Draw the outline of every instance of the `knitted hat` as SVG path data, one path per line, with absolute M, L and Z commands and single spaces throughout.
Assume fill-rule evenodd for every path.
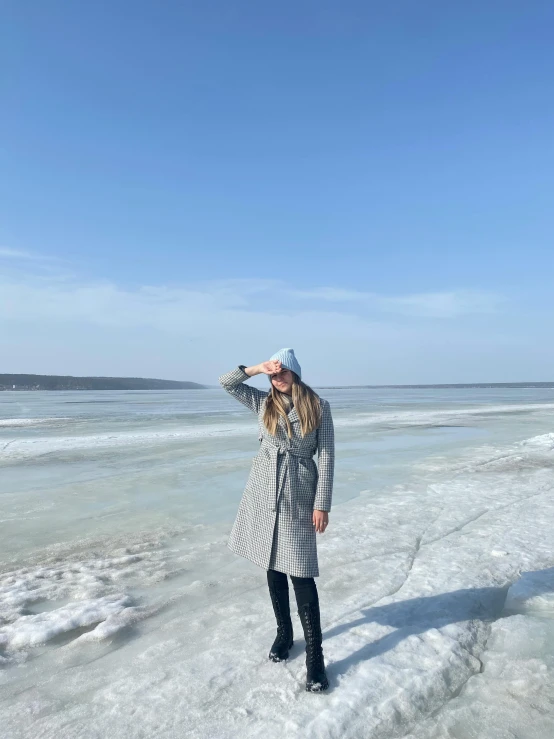
M 292 348 L 283 348 L 271 357 L 270 360 L 277 360 L 281 362 L 282 367 L 290 370 L 294 372 L 301 378 L 301 368 Z

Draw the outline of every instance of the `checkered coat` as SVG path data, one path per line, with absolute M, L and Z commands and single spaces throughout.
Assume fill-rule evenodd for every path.
M 243 383 L 250 378 L 240 367 L 220 377 L 219 381 L 225 390 L 258 415 L 260 448 L 253 461 L 249 477 L 227 545 L 234 552 L 250 560 L 264 569 L 273 569 L 298 577 L 319 577 L 315 528 L 312 519 L 314 509 L 329 511 L 331 507 L 334 466 L 334 430 L 329 402 L 320 398 L 323 418 L 319 427 L 302 438 L 299 418 L 294 406 L 287 414 L 292 428 L 292 438 L 288 437 L 285 421 L 280 417 L 276 436 L 270 435 L 263 422 L 263 414 L 268 393 Z M 318 466 L 312 459 L 317 450 Z

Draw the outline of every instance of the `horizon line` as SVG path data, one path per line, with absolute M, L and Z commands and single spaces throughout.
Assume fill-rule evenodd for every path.
M 387 388 L 432 388 L 465 387 L 554 387 L 554 380 L 545 381 L 471 382 L 416 383 L 370 384 L 314 384 L 314 388 L 327 389 L 345 389 L 364 388 L 368 389 Z M 86 379 L 122 379 L 147 380 L 169 382 L 189 382 L 203 386 L 207 389 L 218 388 L 218 384 L 207 384 L 190 380 L 170 380 L 162 378 L 145 377 L 129 375 L 70 375 L 0 372 L 0 376 L 17 376 L 63 378 Z

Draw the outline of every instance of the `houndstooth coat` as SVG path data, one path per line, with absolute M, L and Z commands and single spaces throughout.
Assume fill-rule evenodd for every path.
M 240 367 L 218 378 L 226 391 L 258 415 L 260 448 L 253 461 L 249 477 L 227 545 L 233 552 L 246 558 L 265 569 L 273 569 L 298 577 L 319 577 L 315 528 L 312 519 L 314 509 L 329 511 L 331 507 L 334 466 L 334 430 L 329 402 L 321 398 L 322 420 L 319 427 L 302 438 L 299 418 L 294 406 L 287 414 L 292 428 L 292 438 L 288 437 L 284 419 L 280 418 L 276 436 L 271 435 L 263 423 L 263 414 L 268 393 L 244 384 L 250 377 Z M 318 466 L 314 463 L 313 456 L 318 451 Z

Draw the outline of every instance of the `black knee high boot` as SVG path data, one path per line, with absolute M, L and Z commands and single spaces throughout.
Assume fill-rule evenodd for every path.
M 304 583 L 300 584 L 300 579 L 293 578 L 298 608 L 298 612 L 302 625 L 306 642 L 306 666 L 307 670 L 306 685 L 306 692 L 319 692 L 327 689 L 329 684 L 325 669 L 322 646 L 322 635 L 321 631 L 319 601 L 315 581 L 310 577 L 311 583 L 304 578 Z
M 271 648 L 269 654 L 269 659 L 275 662 L 286 660 L 289 655 L 289 650 L 293 644 L 293 632 L 292 621 L 290 615 L 290 610 L 289 591 L 287 575 L 273 570 L 268 570 L 267 575 L 268 585 L 271 599 L 277 623 L 277 635 Z

